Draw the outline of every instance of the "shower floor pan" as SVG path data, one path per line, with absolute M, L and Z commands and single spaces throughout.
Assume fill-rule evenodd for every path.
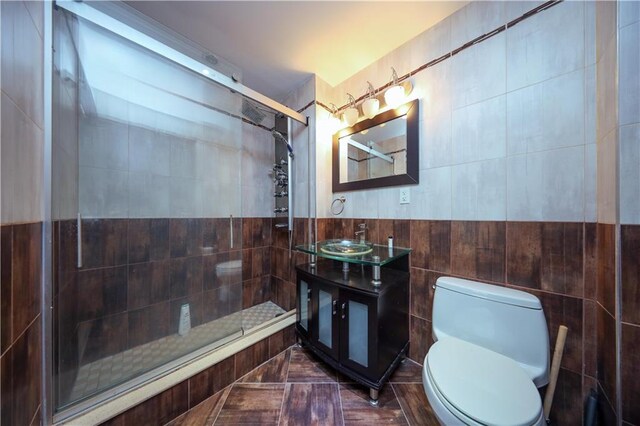
M 269 301 L 193 328 L 186 336 L 171 335 L 133 348 L 111 356 L 81 366 L 70 396 L 70 402 L 89 396 L 123 381 L 185 355 L 184 347 L 196 349 L 218 340 L 215 335 L 222 339 L 238 331 L 237 326 L 241 320 L 237 317 L 242 316 L 243 331 L 247 331 L 279 315 L 286 313 L 281 307 Z

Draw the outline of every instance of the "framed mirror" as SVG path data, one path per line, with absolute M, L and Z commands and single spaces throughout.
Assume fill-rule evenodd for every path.
M 339 192 L 419 183 L 419 100 L 414 100 L 394 109 L 383 112 L 371 119 L 366 119 L 333 135 L 332 169 L 332 192 Z

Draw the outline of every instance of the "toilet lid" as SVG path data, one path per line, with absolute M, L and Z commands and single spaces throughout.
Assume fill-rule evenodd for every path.
M 542 408 L 541 399 L 537 390 L 531 379 L 516 362 L 507 357 L 479 346 L 454 338 L 445 338 L 432 345 L 427 356 L 429 372 L 440 394 L 462 414 L 483 425 L 507 425 L 511 426 L 522 425 L 532 425 L 539 419 Z

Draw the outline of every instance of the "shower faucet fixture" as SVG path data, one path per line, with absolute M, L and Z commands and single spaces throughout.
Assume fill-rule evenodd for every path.
M 288 196 L 288 192 L 283 190 L 283 191 L 278 192 L 274 192 L 274 197 L 279 198 L 286 197 Z
M 288 212 L 288 208 L 286 207 L 280 207 L 282 208 L 278 208 L 274 209 L 274 213 L 284 213 Z

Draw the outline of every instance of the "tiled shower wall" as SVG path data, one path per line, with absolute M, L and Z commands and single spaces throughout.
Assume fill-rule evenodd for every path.
M 62 400 L 71 389 L 78 364 L 82 365 L 177 332 L 181 304 L 190 303 L 192 327 L 271 299 L 271 218 L 247 218 L 234 220 L 235 245 L 231 247 L 230 219 L 173 219 L 86 219 L 82 221 L 82 268 L 77 269 L 77 230 L 75 221 L 61 221 L 54 224 L 55 253 L 60 270 L 56 277 L 56 294 L 60 303 L 56 310 L 59 338 L 65 343 L 60 345 L 60 372 L 62 376 Z M 215 271 L 219 263 L 242 259 L 242 272 L 221 277 Z
M 43 203 L 42 190 L 44 143 L 43 80 L 44 24 L 42 2 L 1 2 L 0 8 L 1 56 L 1 128 L 0 151 L 1 162 L 0 251 L 0 424 L 40 424 L 41 416 L 41 262 Z

